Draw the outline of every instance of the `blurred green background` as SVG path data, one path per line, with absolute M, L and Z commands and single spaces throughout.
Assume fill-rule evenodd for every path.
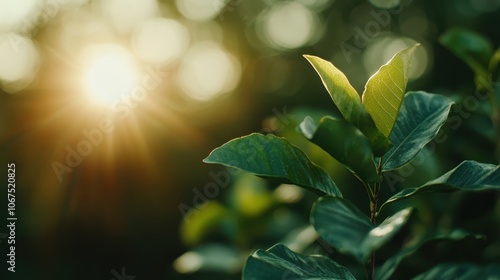
M 171 1 L 149 0 L 26 0 L 14 1 L 0 0 L 0 151 L 2 167 L 13 161 L 16 165 L 17 241 L 15 279 L 111 279 L 123 271 L 140 279 L 238 279 L 242 260 L 255 248 L 265 248 L 283 239 L 306 240 L 295 248 L 309 247 L 318 237 L 307 227 L 309 208 L 315 197 L 290 186 L 280 186 L 202 162 L 212 149 L 233 138 L 255 132 L 273 132 L 286 137 L 305 150 L 312 159 L 330 172 L 349 198 L 364 203 L 365 192 L 337 163 L 326 158 L 320 150 L 304 143 L 295 131 L 295 126 L 307 115 L 337 114 L 319 79 L 301 54 L 314 54 L 329 60 L 344 72 L 359 93 L 368 78 L 398 51 L 417 42 L 422 43 L 415 56 L 408 90 L 422 90 L 444 94 L 458 101 L 475 92 L 474 75 L 464 62 L 439 44 L 438 37 L 452 27 L 461 27 L 478 32 L 490 40 L 496 49 L 500 41 L 500 2 L 496 0 L 392 0 L 289 0 L 183 0 Z M 491 122 L 480 106 L 464 118 L 457 128 L 447 128 L 448 141 L 434 145 L 409 175 L 400 175 L 405 184 L 412 186 L 441 174 L 465 159 L 496 163 Z M 196 206 L 207 184 L 219 184 L 212 201 L 199 210 Z M 484 209 L 499 212 L 496 193 L 490 202 L 480 203 Z M 2 199 L 1 221 L 5 221 L 6 200 Z M 6 239 L 0 239 L 1 254 L 7 251 Z M 400 182 L 385 191 L 387 195 L 401 187 Z M 484 231 L 499 233 L 497 226 Z M 325 247 L 317 245 L 313 251 L 324 251 Z M 489 248 L 494 257 L 500 248 Z M 461 206 L 460 197 L 455 197 L 454 203 Z

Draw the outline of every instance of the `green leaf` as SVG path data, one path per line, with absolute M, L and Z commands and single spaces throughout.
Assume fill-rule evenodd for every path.
M 400 251 L 390 258 L 384 262 L 381 266 L 376 269 L 376 279 L 381 280 L 385 280 L 389 279 L 396 270 L 399 264 L 407 257 L 413 254 L 420 248 L 427 243 L 431 242 L 448 241 L 456 241 L 471 237 L 481 239 L 485 237 L 481 235 L 471 234 L 459 229 L 455 229 L 447 232 L 433 232 L 428 234 L 424 237 L 417 241 L 412 240 L 407 243 L 408 245 L 404 246 Z
M 372 225 L 368 217 L 349 201 L 344 199 L 326 196 L 320 198 L 313 206 L 311 214 L 311 222 L 320 236 L 327 242 L 341 252 L 347 253 L 353 256 L 359 261 L 363 263 L 367 260 L 371 252 L 379 248 L 392 238 L 404 225 L 410 216 L 412 209 L 404 209 L 398 212 L 394 215 L 386 219 L 383 223 L 376 227 Z
M 461 28 L 454 28 L 441 35 L 439 39 L 440 43 L 451 51 L 470 66 L 477 76 L 487 77 L 489 64 L 493 51 L 491 42 L 483 36 L 471 31 Z
M 307 256 L 295 253 L 282 244 L 277 244 L 267 250 L 258 250 L 249 257 L 244 267 L 242 280 L 257 280 L 270 279 L 270 280 L 281 279 L 351 279 L 355 280 L 355 278 L 347 269 L 331 259 L 325 256 L 318 255 L 312 256 Z
M 376 156 L 384 154 L 391 146 L 388 136 L 386 136 L 379 131 L 372 118 L 363 105 L 359 95 L 349 82 L 346 76 L 330 62 L 315 56 L 309 55 L 304 55 L 319 75 L 330 96 L 346 121 L 350 122 L 360 129 L 370 140 L 373 147 L 373 151 Z
M 362 110 L 361 100 L 358 93 L 352 86 L 345 75 L 330 62 L 315 56 L 309 55 L 303 55 L 310 63 L 319 75 L 325 87 L 329 93 L 332 99 L 344 118 L 348 121 L 352 121 L 352 116 L 356 114 L 354 111 L 358 110 Z
M 343 164 L 360 178 L 364 182 L 371 183 L 379 181 L 379 176 L 374 162 L 372 149 L 369 139 L 358 129 L 354 126 L 344 121 L 328 117 L 322 118 L 318 127 L 316 127 L 312 118 L 306 117 L 303 122 L 299 125 L 299 129 L 304 135 L 307 138 L 327 152 L 333 157 Z
M 280 182 L 295 184 L 315 192 L 321 195 L 327 194 L 334 196 L 342 197 L 341 192 L 326 172 L 322 169 L 311 162 L 303 152 L 285 139 L 271 135 L 265 136 L 256 132 L 247 136 L 231 140 L 220 147 L 213 150 L 209 156 L 203 160 L 206 163 L 214 163 L 237 168 L 254 174 L 261 177 L 275 179 Z
M 372 117 L 378 129 L 387 137 L 389 137 L 398 115 L 405 91 L 408 79 L 410 66 L 414 51 L 419 44 L 417 44 L 412 47 L 403 50 L 395 54 L 393 58 L 388 63 L 384 65 L 367 81 L 362 98 L 362 102 L 366 109 Z
M 444 96 L 419 91 L 417 92 L 408 92 L 404 98 L 396 123 L 390 137 L 393 147 L 385 154 L 382 169 L 384 171 L 388 171 L 396 169 L 404 165 L 417 155 L 420 150 L 436 136 L 441 126 L 445 123 L 453 102 L 448 98 Z
M 500 189 L 500 170 L 498 165 L 480 163 L 473 161 L 464 161 L 455 168 L 438 178 L 428 182 L 422 186 L 415 188 L 411 188 L 405 189 L 396 194 L 391 197 L 380 207 L 379 212 L 388 204 L 405 199 L 420 193 L 431 192 L 444 192 L 460 190 L 476 191 L 490 189 Z
M 500 265 L 496 263 L 492 263 L 487 265 L 479 265 L 468 263 L 445 263 L 441 264 L 438 264 L 428 271 L 421 274 L 413 278 L 413 280 L 430 280 L 437 279 L 435 280 L 448 279 L 473 280 L 483 279 L 496 280 L 500 279 Z

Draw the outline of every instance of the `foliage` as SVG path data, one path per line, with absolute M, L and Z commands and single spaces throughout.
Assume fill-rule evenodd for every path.
M 465 161 L 440 177 L 415 188 L 404 189 L 383 202 L 379 198 L 385 172 L 401 168 L 415 157 L 438 133 L 450 111 L 453 101 L 446 97 L 421 91 L 405 93 L 409 68 L 416 45 L 399 52 L 375 74 L 368 81 L 361 99 L 342 72 L 330 63 L 320 58 L 309 55 L 305 56 L 319 75 L 336 106 L 343 118 L 323 117 L 318 125 L 308 116 L 297 128 L 308 140 L 317 145 L 342 164 L 359 179 L 368 194 L 370 211 L 368 216 L 356 205 L 342 195 L 341 191 L 325 171 L 310 161 L 304 153 L 285 139 L 272 135 L 253 134 L 232 140 L 213 151 L 204 161 L 241 169 L 262 177 L 294 184 L 313 191 L 321 196 L 313 206 L 309 220 L 322 239 L 342 254 L 350 255 L 365 267 L 368 279 L 389 279 L 403 259 L 411 255 L 420 247 L 429 242 L 439 240 L 460 240 L 467 237 L 482 238 L 459 229 L 450 229 L 444 232 L 432 231 L 418 237 L 410 236 L 400 249 L 376 268 L 375 252 L 394 240 L 398 234 L 403 234 L 418 213 L 413 207 L 404 207 L 380 221 L 382 207 L 404 200 L 409 197 L 431 192 L 442 193 L 458 190 L 475 191 L 500 189 L 500 171 L 498 166 L 474 161 Z M 353 273 L 339 263 L 325 256 L 297 254 L 279 243 L 266 251 L 259 250 L 249 257 L 243 271 L 244 279 L 336 279 L 354 279 Z M 469 264 L 459 263 L 448 263 L 434 267 L 421 275 L 419 279 L 442 279 L 441 274 L 457 275 L 467 267 L 472 267 L 471 277 L 479 275 L 484 278 L 491 276 L 499 269 L 498 265 L 489 265 L 487 271 Z
M 486 93 L 490 100 L 488 110 L 493 124 L 495 128 L 496 152 L 497 159 L 500 159 L 500 88 L 498 85 L 500 82 L 500 47 L 494 52 L 491 41 L 477 33 L 461 28 L 450 29 L 440 37 L 440 43 L 454 53 L 468 65 L 474 73 L 475 77 L 475 82 L 477 90 Z

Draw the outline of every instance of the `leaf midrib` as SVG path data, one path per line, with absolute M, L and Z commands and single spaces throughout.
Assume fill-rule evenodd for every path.
M 407 137 L 404 137 L 400 144 L 395 148 L 391 155 L 387 158 L 386 159 L 386 164 L 388 161 L 388 159 L 391 159 L 395 153 L 395 152 L 399 150 L 401 146 L 405 143 L 408 138 L 414 134 L 417 130 L 419 128 L 430 118 L 435 117 L 433 116 L 439 115 L 439 110 L 440 110 L 444 107 L 446 107 L 450 105 L 448 104 L 445 105 L 440 107 L 433 113 L 424 119 L 424 121 L 420 122 L 415 128 L 411 130 Z M 383 167 L 387 166 L 384 163 Z

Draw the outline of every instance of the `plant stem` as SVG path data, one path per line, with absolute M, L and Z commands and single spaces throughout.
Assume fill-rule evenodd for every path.
M 375 226 L 376 222 L 378 202 L 378 194 L 380 190 L 380 185 L 381 185 L 380 181 L 372 185 L 371 184 L 365 185 L 369 195 L 370 201 L 370 219 L 371 223 Z M 368 279 L 373 280 L 375 276 L 375 260 L 376 254 L 375 250 L 372 250 L 368 265 Z M 377 172 L 381 177 L 382 171 L 382 167 L 383 157 L 380 157 L 377 168 Z
M 378 192 L 380 188 L 380 183 L 376 183 L 374 187 L 373 197 L 373 201 L 370 202 L 370 220 L 373 225 L 376 225 L 377 208 L 378 200 Z M 375 254 L 375 249 L 371 254 L 369 262 L 368 278 L 369 280 L 373 280 L 375 275 L 375 259 L 376 255 Z

